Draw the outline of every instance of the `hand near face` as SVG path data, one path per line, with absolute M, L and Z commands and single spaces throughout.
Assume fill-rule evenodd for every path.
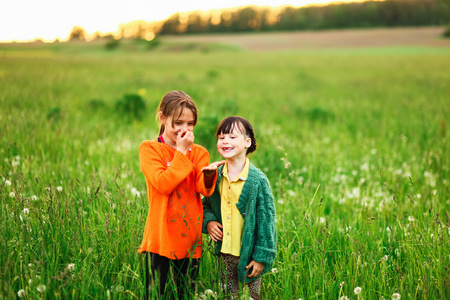
M 176 138 L 176 144 L 177 150 L 181 151 L 184 154 L 186 154 L 189 149 L 193 146 L 194 138 L 194 133 L 191 131 L 188 130 L 183 132 L 178 133 L 177 137 Z

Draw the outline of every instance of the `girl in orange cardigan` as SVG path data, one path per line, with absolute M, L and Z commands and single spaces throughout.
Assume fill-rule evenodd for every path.
M 149 298 L 149 286 L 151 278 L 153 284 L 159 281 L 158 296 L 163 296 L 169 272 L 174 276 L 177 289 L 178 298 L 181 299 L 186 296 L 186 288 L 193 287 L 192 282 L 197 278 L 199 262 L 202 252 L 202 233 L 203 211 L 200 195 L 211 196 L 214 190 L 217 167 L 225 162 L 219 162 L 209 165 L 209 155 L 206 149 L 194 143 L 194 136 L 193 129 L 197 122 L 197 110 L 193 101 L 186 93 L 179 91 L 171 91 L 164 96 L 159 104 L 156 117 L 160 125 L 159 138 L 152 140 L 146 140 L 140 145 L 139 153 L 141 169 L 146 178 L 149 206 L 149 210 L 144 232 L 143 240 L 138 252 L 146 254 L 146 297 Z

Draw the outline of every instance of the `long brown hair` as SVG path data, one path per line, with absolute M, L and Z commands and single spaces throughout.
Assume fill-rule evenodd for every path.
M 161 122 L 160 117 L 160 112 L 165 117 L 172 117 L 172 127 L 174 120 L 179 118 L 182 114 L 184 109 L 186 108 L 191 110 L 194 116 L 194 127 L 197 122 L 197 109 L 193 101 L 190 96 L 185 93 L 181 91 L 170 91 L 164 95 L 157 109 L 156 119 L 159 123 L 159 135 L 163 134 L 165 130 L 165 125 Z

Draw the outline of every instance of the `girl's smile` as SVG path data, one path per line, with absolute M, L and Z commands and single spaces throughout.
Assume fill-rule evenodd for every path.
M 218 139 L 217 146 L 218 151 L 224 158 L 233 160 L 238 159 L 243 159 L 245 160 L 247 152 L 247 148 L 251 146 L 251 139 L 241 132 L 240 128 L 234 127 L 230 133 L 223 133 L 218 135 Z

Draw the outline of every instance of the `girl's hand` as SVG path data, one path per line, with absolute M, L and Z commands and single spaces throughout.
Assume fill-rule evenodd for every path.
M 201 170 L 205 175 L 209 175 L 214 174 L 218 167 L 226 163 L 226 161 L 225 160 L 221 160 L 223 161 L 214 162 L 210 164 L 210 165 L 203 168 Z
M 222 228 L 224 227 L 218 222 L 214 221 L 210 221 L 207 225 L 207 229 L 208 233 L 213 241 L 215 242 L 220 241 L 222 241 L 223 235 Z
M 194 134 L 193 132 L 188 130 L 189 131 L 186 131 L 178 133 L 176 140 L 176 144 L 177 150 L 181 151 L 182 153 L 186 155 L 187 151 L 193 146 L 194 138 Z
M 247 271 L 248 270 L 251 268 L 253 268 L 251 274 L 250 274 L 246 277 L 256 277 L 259 275 L 260 275 L 264 268 L 264 264 L 256 261 L 252 260 L 248 266 L 246 266 Z

